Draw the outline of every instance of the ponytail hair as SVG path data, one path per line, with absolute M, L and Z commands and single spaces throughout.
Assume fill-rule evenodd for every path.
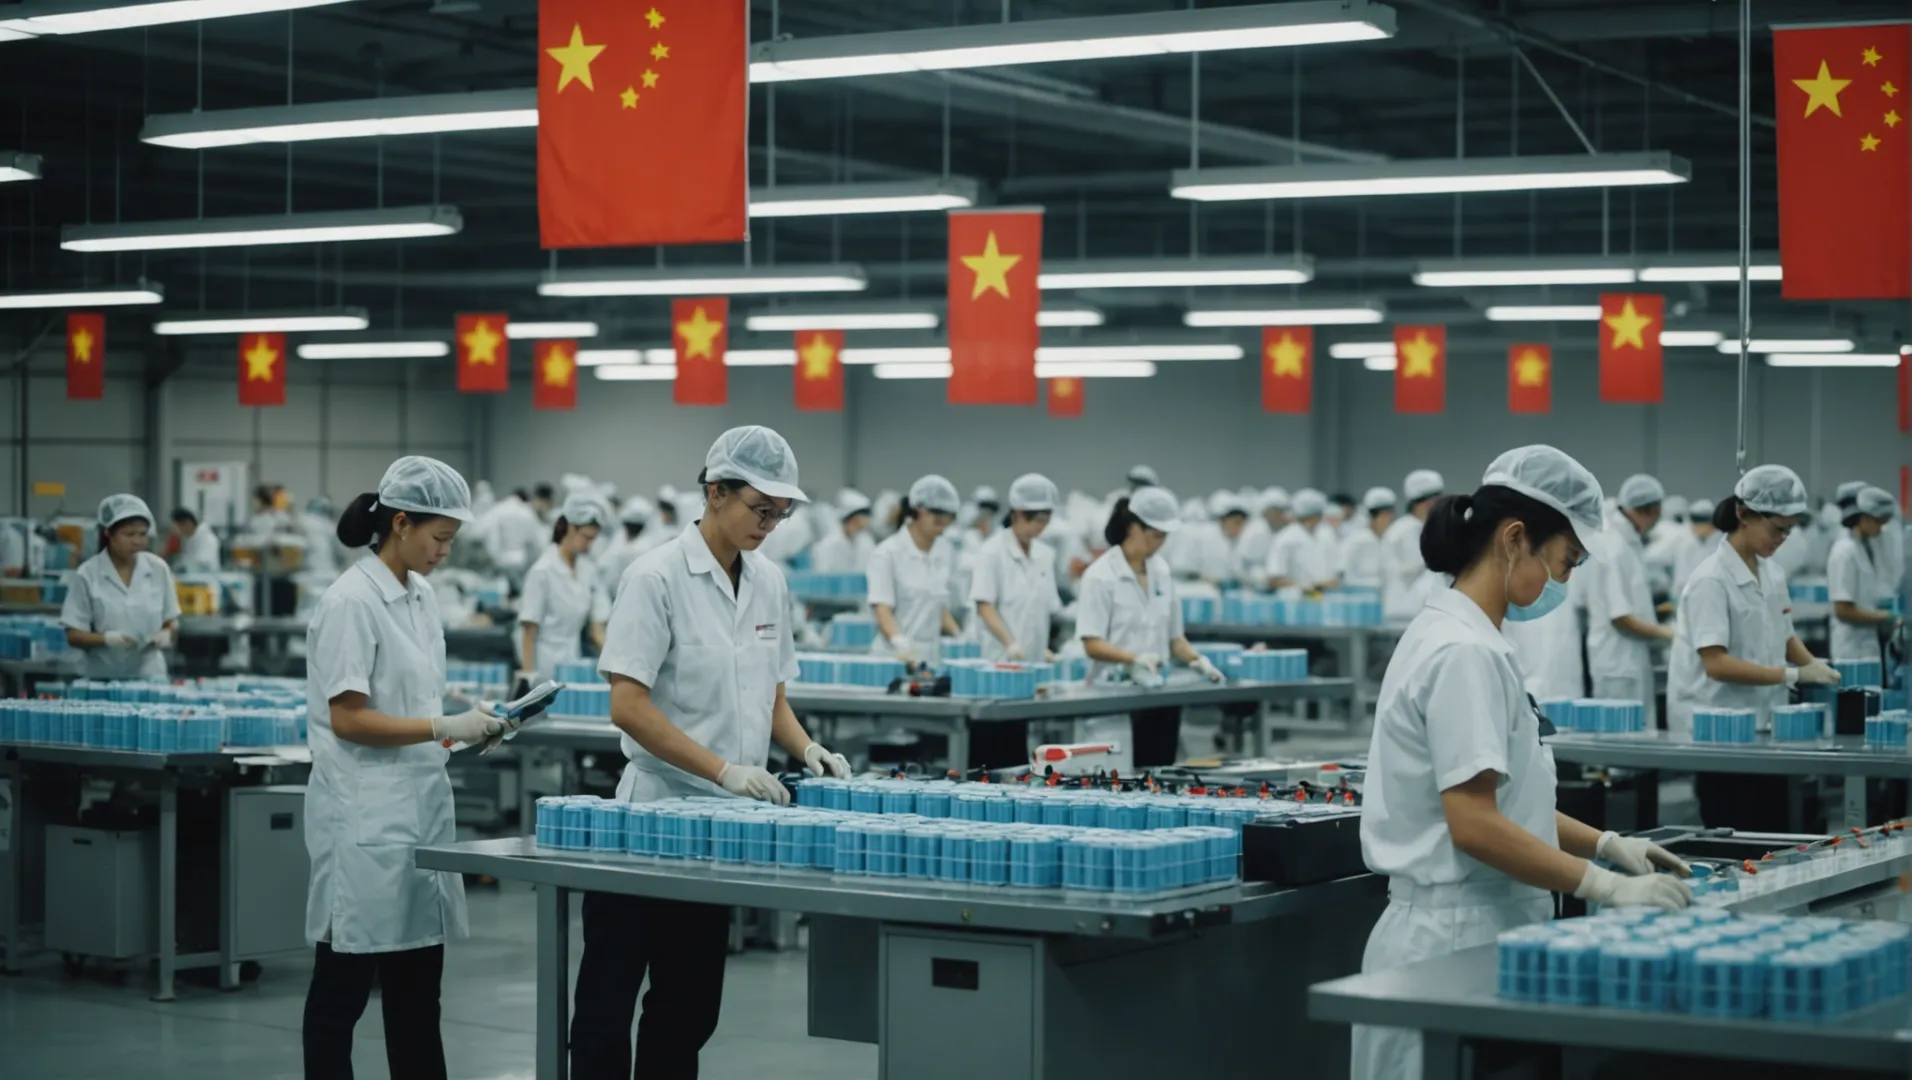
M 552 543 L 557 544 L 562 542 L 570 530 L 569 520 L 561 515 L 554 524 Z
M 1139 521 L 1130 509 L 1130 499 L 1125 495 L 1116 501 L 1102 533 L 1107 544 L 1112 547 L 1120 546 L 1127 538 L 1133 524 Z
M 399 513 L 405 513 L 409 522 L 421 525 L 436 519 L 442 515 L 401 511 L 379 502 L 376 492 L 365 492 L 352 499 L 341 514 L 335 532 L 337 538 L 345 547 L 353 549 L 369 547 L 376 549 L 392 534 L 394 520 Z
M 1741 524 L 1739 510 L 1742 504 L 1737 495 L 1730 494 L 1716 503 L 1710 523 L 1723 534 L 1730 534 L 1738 529 Z
M 1437 499 L 1429 512 L 1419 541 L 1424 564 L 1433 571 L 1457 576 L 1484 557 L 1501 526 L 1511 519 L 1524 524 L 1530 546 L 1535 548 L 1555 536 L 1573 531 L 1564 514 L 1535 499 L 1503 486 L 1487 484 L 1470 495 L 1446 495 Z
M 903 496 L 898 504 L 896 524 L 900 527 L 909 523 L 914 519 L 915 511 L 907 496 Z

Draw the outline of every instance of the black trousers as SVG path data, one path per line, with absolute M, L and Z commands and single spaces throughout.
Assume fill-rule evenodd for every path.
M 393 1078 L 441 1080 L 448 1076 L 440 1030 L 440 991 L 444 960 L 444 946 L 380 953 L 340 953 L 320 942 L 304 1010 L 303 1031 L 304 1070 L 307 1080 L 349 1080 L 353 1075 L 351 1056 L 354 1028 L 363 1013 L 375 980 L 379 985 L 389 1071 Z
M 1135 711 L 1130 714 L 1131 724 L 1132 760 L 1137 769 L 1148 769 L 1174 764 L 1179 756 L 1179 743 L 1181 724 L 1181 710 L 1176 708 Z
M 570 1042 L 572 1080 L 691 1080 L 698 1075 L 698 1054 L 716 1029 L 720 1015 L 730 915 L 728 907 L 587 892 L 581 904 L 584 946 L 576 981 Z M 647 973 L 651 979 L 638 1026 L 634 1060 L 631 1031 L 639 991 Z

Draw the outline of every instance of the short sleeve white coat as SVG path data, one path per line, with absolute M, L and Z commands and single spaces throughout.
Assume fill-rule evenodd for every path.
M 877 545 L 872 554 L 866 572 L 868 580 L 868 603 L 890 606 L 901 638 L 910 646 L 919 660 L 934 661 L 939 654 L 943 615 L 948 607 L 956 554 L 951 544 L 939 537 L 927 553 L 919 548 L 906 527 Z M 872 646 L 872 653 L 887 655 L 892 649 L 879 632 Z
M 1678 603 L 1675 638 L 1670 650 L 1667 694 L 1669 731 L 1690 736 L 1695 708 L 1751 708 L 1759 711 L 1759 726 L 1770 727 L 1771 708 L 1783 700 L 1782 686 L 1747 686 L 1716 681 L 1706 674 L 1698 650 L 1720 645 L 1734 658 L 1765 666 L 1785 667 L 1787 641 L 1794 635 L 1786 576 L 1774 559 L 1758 558 L 1756 575 L 1729 543 L 1723 543 L 1696 569 Z
M 582 656 L 581 636 L 590 623 L 603 621 L 608 615 L 608 602 L 599 586 L 599 570 L 589 554 L 578 554 L 574 564 L 567 565 L 556 545 L 548 546 L 525 576 L 518 614 L 519 625 L 537 625 L 536 657 L 521 657 L 519 662 L 545 679 L 551 678 L 558 664 L 576 661 Z M 518 635 L 517 644 L 522 648 L 522 637 Z
M 1083 575 L 1078 589 L 1076 628 L 1078 639 L 1098 638 L 1134 654 L 1153 653 L 1166 665 L 1171 641 L 1184 635 L 1181 605 L 1168 562 L 1158 554 L 1144 564 L 1148 580 L 1146 589 L 1118 545 L 1101 554 Z M 1088 675 L 1092 682 L 1112 678 L 1120 670 L 1119 666 L 1094 662 Z
M 1052 620 L 1062 607 L 1055 580 L 1055 552 L 1039 539 L 1032 540 L 1026 553 L 1011 531 L 1003 528 L 983 544 L 977 558 L 968 599 L 971 604 L 989 603 L 995 606 L 1013 640 L 1022 648 L 1026 659 L 1039 661 L 1049 642 Z M 978 618 L 979 638 L 984 659 L 1002 659 L 1005 648 Z
M 164 624 L 179 618 L 180 610 L 174 578 L 164 559 L 150 552 L 139 552 L 130 583 L 121 579 L 107 552 L 102 551 L 84 561 L 72 575 L 61 613 L 61 625 L 78 631 L 98 633 L 123 632 L 131 635 L 141 643 L 131 649 L 104 646 L 86 651 L 84 672 L 89 679 L 164 679 L 168 673 L 164 653 L 145 644 L 162 629 Z
M 1883 542 L 1875 539 L 1870 549 L 1856 537 L 1848 533 L 1837 540 L 1831 549 L 1828 565 L 1829 599 L 1833 602 L 1848 601 L 1862 608 L 1876 609 L 1888 588 L 1883 583 L 1875 561 L 1883 555 Z M 1881 655 L 1877 629 L 1873 626 L 1845 623 L 1834 614 L 1830 620 L 1831 659 L 1837 661 L 1878 661 Z

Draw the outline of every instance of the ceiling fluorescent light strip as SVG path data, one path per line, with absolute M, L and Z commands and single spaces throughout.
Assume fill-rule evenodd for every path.
M 1581 259 L 1513 259 L 1433 260 L 1420 262 L 1412 276 L 1415 284 L 1426 287 L 1487 287 L 1543 285 L 1594 285 L 1631 284 L 1637 280 L 1637 269 L 1627 261 L 1594 256 Z
M 600 365 L 593 368 L 598 379 L 608 381 L 674 381 L 676 374 L 675 365 L 635 364 L 620 363 Z
M 1377 342 L 1344 342 L 1334 343 L 1329 346 L 1329 355 L 1335 359 L 1364 359 L 1376 357 L 1394 358 L 1396 351 L 1395 344 L 1391 341 Z
M 295 352 L 299 358 L 313 360 L 397 359 L 419 359 L 442 358 L 450 355 L 450 344 L 443 341 L 390 341 L 386 342 L 355 342 L 309 343 L 298 345 Z
M 1597 305 L 1504 305 L 1490 306 L 1485 309 L 1485 317 L 1492 322 L 1597 321 L 1601 320 L 1601 307 Z
M 1381 372 L 1390 372 L 1395 371 L 1398 363 L 1397 357 L 1391 353 L 1386 355 L 1373 355 L 1362 357 L 1365 370 Z
M 361 331 L 369 327 L 369 319 L 363 309 L 348 308 L 326 311 L 300 312 L 194 313 L 156 322 L 152 331 L 159 335 L 229 335 L 251 333 L 321 332 Z
M 937 363 L 878 363 L 871 369 L 875 378 L 886 380 L 915 379 L 931 380 L 951 378 L 954 366 L 946 361 Z
M 163 303 L 163 291 L 159 285 L 147 282 L 141 282 L 132 286 L 62 291 L 46 291 L 0 294 L 0 310 L 29 310 L 144 305 Z
M 1747 343 L 1750 352 L 1756 354 L 1826 354 L 1849 353 L 1856 347 L 1851 339 L 1754 339 Z M 1722 340 L 1716 348 L 1721 354 L 1739 356 L 1741 343 L 1739 339 Z
M 7 17 L 0 20 L 0 41 L 125 29 L 294 10 L 341 2 L 343 0 L 163 0 L 159 2 L 112 5 L 71 1 L 62 3 L 25 4 L 2 9 Z
M 141 142 L 183 149 L 209 149 L 240 145 L 536 127 L 538 120 L 535 87 L 454 94 L 419 95 L 149 116 L 140 131 Z
M 520 322 L 512 321 L 506 325 L 506 338 L 514 340 L 582 339 L 596 338 L 600 332 L 598 324 L 590 321 Z
M 918 181 L 766 187 L 751 190 L 748 214 L 754 218 L 768 218 L 854 214 L 922 212 L 974 207 L 979 192 L 975 180 L 961 177 L 944 177 Z
M 1087 305 L 1058 306 L 1046 304 L 1039 310 L 1037 322 L 1040 328 L 1099 327 L 1105 324 L 1105 315 L 1101 310 Z
M 1715 265 L 1672 266 L 1652 265 L 1642 267 L 1639 272 L 1639 281 L 1649 283 L 1726 283 L 1739 281 L 1740 271 L 1738 265 Z M 1751 264 L 1748 269 L 1748 280 L 1762 282 L 1775 282 L 1783 280 L 1782 267 L 1775 263 Z
M 1691 167 L 1685 160 L 1663 152 L 1453 159 L 1210 169 L 1181 169 L 1171 175 L 1171 196 L 1195 201 L 1226 201 L 1522 191 L 1573 188 L 1639 186 L 1684 183 L 1690 179 Z
M 1669 329 L 1661 331 L 1659 336 L 1660 344 L 1664 347 L 1691 347 L 1716 348 L 1724 339 L 1724 334 L 1718 331 Z
M 1239 344 L 1218 343 L 1212 344 L 1129 344 L 1042 346 L 1035 351 L 1038 364 L 1051 364 L 1059 367 L 1074 364 L 1097 362 L 1202 361 L 1229 361 L 1241 359 L 1246 353 Z
M 1047 262 L 1038 276 L 1039 289 L 1069 289 L 1148 287 L 1162 288 L 1306 284 L 1315 277 L 1311 258 L 1224 257 L 1220 258 L 1124 260 L 1084 260 Z
M 579 367 L 593 367 L 613 365 L 634 365 L 644 362 L 644 351 L 636 349 L 579 349 L 574 359 Z
M 1845 368 L 1896 368 L 1901 363 L 1901 353 L 1879 353 L 1875 354 L 1849 353 L 1830 354 L 1820 353 L 1773 353 L 1765 357 L 1766 365 L 1773 367 Z
M 415 206 L 387 209 L 129 223 L 67 226 L 62 229 L 61 247 L 65 250 L 90 253 L 231 247 L 417 238 L 453 234 L 462 230 L 462 220 L 455 206 Z
M 771 309 L 754 312 L 746 316 L 745 323 L 747 329 L 761 332 L 829 330 L 904 330 L 935 329 L 942 320 L 938 311 L 928 308 L 908 308 L 899 307 L 888 310 Z
M 1259 307 L 1246 304 L 1233 308 L 1195 308 L 1184 312 L 1184 326 L 1195 327 L 1313 326 L 1375 324 L 1385 321 L 1385 310 L 1377 305 L 1308 308 L 1302 307 Z
M 686 269 L 614 270 L 565 272 L 538 285 L 539 295 L 554 297 L 731 295 L 819 292 L 859 292 L 868 287 L 862 268 L 853 264 L 751 268 L 735 267 L 714 271 L 699 271 Z

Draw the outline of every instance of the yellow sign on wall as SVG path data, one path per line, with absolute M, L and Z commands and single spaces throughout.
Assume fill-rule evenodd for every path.
M 43 482 L 33 483 L 33 495 L 43 497 L 64 497 L 66 493 L 66 485 L 61 482 Z

